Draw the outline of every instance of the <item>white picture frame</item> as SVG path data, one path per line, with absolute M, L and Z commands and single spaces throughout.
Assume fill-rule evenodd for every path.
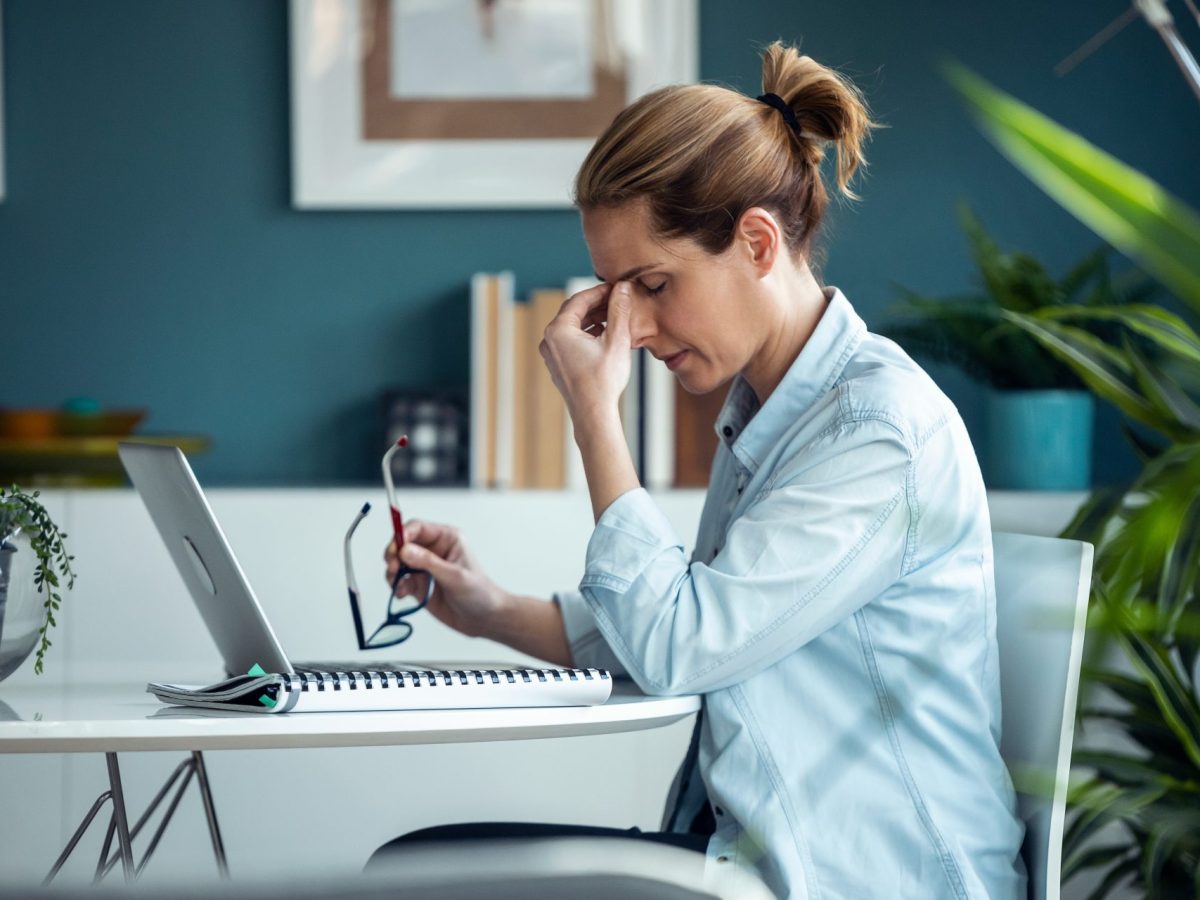
M 6 195 L 6 182 L 5 178 L 6 168 L 5 156 L 4 99 L 4 70 L 3 47 L 3 2 L 0 0 L 0 203 L 4 202 Z
M 605 124 L 620 107 L 659 85 L 694 82 L 698 76 L 698 0 L 585 0 L 595 6 L 592 37 L 606 42 L 595 55 L 620 60 L 602 71 L 620 73 L 619 89 L 606 82 L 608 107 L 591 106 L 588 123 L 569 126 L 589 133 L 544 137 L 491 136 L 443 137 L 438 129 L 527 127 L 537 132 L 571 117 L 543 112 L 567 107 L 537 105 L 565 98 L 523 97 L 514 102 L 530 117 L 497 114 L 496 98 L 406 98 L 395 80 L 400 67 L 390 63 L 375 66 L 369 57 L 379 53 L 377 34 L 393 35 L 418 11 L 428 9 L 413 0 L 290 0 L 292 203 L 298 209 L 414 209 L 569 208 L 571 180 L 603 126 L 594 123 L 603 111 Z M 584 0 L 537 0 L 538 7 L 552 12 L 556 1 L 579 9 Z M 470 0 L 489 10 L 505 10 L 505 0 Z M 601 95 L 600 63 L 596 62 L 592 94 Z M 427 128 L 427 134 L 395 136 L 411 128 Z M 370 119 L 382 108 L 391 119 Z M 613 109 L 614 89 L 624 95 Z M 422 117 L 431 106 L 440 114 L 429 117 Z M 390 17 L 385 26 L 376 28 L 380 19 Z

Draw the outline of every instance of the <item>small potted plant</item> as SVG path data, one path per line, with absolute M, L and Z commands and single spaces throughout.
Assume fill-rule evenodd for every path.
M 1011 319 L 1008 314 L 1044 313 L 1055 308 L 1070 309 L 1124 305 L 1145 299 L 1155 288 L 1144 280 L 1120 290 L 1108 272 L 1111 248 L 1102 247 L 1092 252 L 1060 279 L 1054 279 L 1040 262 L 1020 251 L 1004 252 L 987 233 L 975 215 L 964 205 L 961 217 L 981 279 L 981 289 L 964 295 L 930 298 L 906 289 L 891 324 L 881 330 L 915 356 L 951 364 L 989 388 L 986 398 L 988 484 L 999 489 L 1081 490 L 1090 487 L 1094 399 L 1074 371 Z
M 48 630 L 57 624 L 55 616 L 61 605 L 60 586 L 65 582 L 67 589 L 74 588 L 75 576 L 64 542 L 67 535 L 59 529 L 38 499 L 40 492 L 27 493 L 15 485 L 8 489 L 0 488 L 0 681 L 16 670 L 37 645 L 35 673 L 42 674 L 45 654 L 51 645 Z

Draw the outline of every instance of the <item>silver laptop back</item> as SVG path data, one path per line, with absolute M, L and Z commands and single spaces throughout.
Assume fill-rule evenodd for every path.
M 256 663 L 270 673 L 292 673 L 292 667 L 263 612 L 246 577 L 222 531 L 184 454 L 176 447 L 121 442 L 118 451 L 122 463 L 148 511 L 223 658 L 228 674 L 244 674 Z

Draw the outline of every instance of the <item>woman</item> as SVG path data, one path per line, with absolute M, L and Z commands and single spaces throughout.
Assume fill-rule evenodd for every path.
M 506 593 L 480 572 L 452 528 L 412 522 L 400 560 L 433 571 L 440 587 L 430 611 L 460 632 L 491 638 L 557 664 L 605 667 L 628 674 L 649 694 L 702 693 L 703 714 L 671 799 L 666 831 L 705 845 L 712 864 L 751 866 L 781 897 L 1013 898 L 1025 892 L 1012 787 L 998 750 L 999 698 L 990 529 L 983 484 L 968 436 L 955 409 L 922 370 L 891 342 L 869 333 L 843 294 L 818 282 L 809 262 L 828 201 L 819 168 L 827 144 L 837 148 L 837 187 L 846 195 L 872 124 L 858 92 L 838 74 L 777 43 L 764 53 L 764 96 L 754 99 L 717 86 L 678 86 L 647 95 L 622 112 L 592 149 L 576 180 L 576 201 L 600 286 L 572 296 L 546 330 L 540 350 L 574 422 L 596 522 L 580 587 L 547 603 Z M 645 347 L 691 392 L 729 391 L 716 425 L 720 438 L 694 554 L 688 559 L 665 517 L 638 483 L 621 428 L 617 401 L 630 375 L 630 348 Z M 395 547 L 388 548 L 389 578 L 397 565 Z

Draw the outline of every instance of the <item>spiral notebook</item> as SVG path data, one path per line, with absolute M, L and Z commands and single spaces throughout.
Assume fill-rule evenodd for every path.
M 150 682 L 146 689 L 167 704 L 271 713 L 317 711 L 440 709 L 597 705 L 607 701 L 613 684 L 608 672 L 594 669 L 481 667 L 464 664 L 448 664 L 292 663 L 281 646 L 182 452 L 176 447 L 121 442 L 118 454 L 223 658 L 228 679 L 207 686 Z
M 206 687 L 151 683 L 147 689 L 166 704 L 271 713 L 373 710 L 565 706 L 604 704 L 611 692 L 612 680 L 607 671 L 592 669 L 370 669 L 314 670 L 282 675 L 266 673 L 241 675 Z

